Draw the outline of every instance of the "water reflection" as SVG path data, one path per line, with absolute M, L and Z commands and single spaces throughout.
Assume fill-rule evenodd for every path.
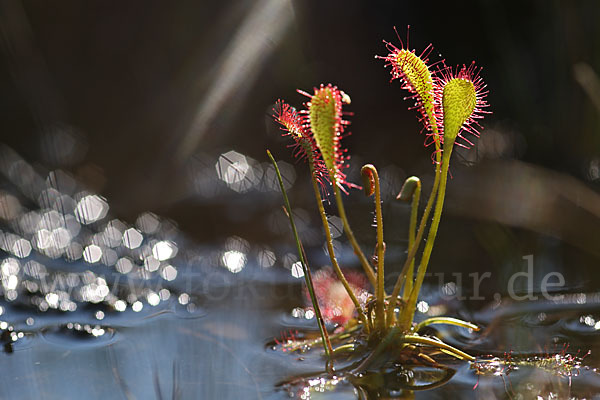
M 226 188 L 237 193 L 246 193 L 251 191 L 268 192 L 279 192 L 279 186 L 273 165 L 266 163 L 260 163 L 248 156 L 234 150 L 230 150 L 219 155 L 216 159 L 206 155 L 198 154 L 191 158 L 188 164 L 188 177 L 190 186 L 195 188 L 197 194 L 203 198 L 211 199 L 223 194 Z M 283 161 L 278 161 L 279 168 L 283 178 L 284 186 L 288 189 L 292 187 L 296 179 L 295 167 L 287 162 Z
M 256 256 L 257 261 L 259 266 L 263 268 L 269 268 L 273 266 L 277 260 L 276 256 L 272 249 L 266 246 L 259 249 Z
M 123 234 L 123 245 L 130 249 L 134 249 L 138 248 L 141 244 L 143 240 L 143 236 L 137 229 L 133 228 L 128 228 Z
M 116 331 L 112 328 L 100 325 L 73 323 L 69 323 L 56 327 L 43 328 L 42 333 L 42 337 L 53 344 L 72 348 L 75 342 L 78 346 L 90 347 L 96 347 L 108 345 L 115 340 Z
M 109 208 L 107 202 L 99 196 L 95 195 L 85 195 L 77 204 L 75 211 L 75 215 L 78 221 L 87 225 L 102 219 L 106 216 Z
M 222 258 L 222 263 L 227 269 L 233 273 L 238 273 L 243 269 L 246 264 L 246 256 L 243 252 L 235 250 L 229 250 L 224 252 Z
M 222 180 L 230 189 L 240 193 L 247 192 L 258 184 L 262 175 L 262 171 L 260 165 L 254 160 L 233 150 L 220 155 L 215 167 L 218 178 Z
M 83 253 L 83 257 L 85 261 L 91 264 L 96 263 L 99 261 L 102 256 L 102 250 L 99 246 L 95 245 L 90 245 L 85 248 Z
M 111 218 L 108 200 L 88 190 L 82 190 L 76 179 L 62 170 L 49 171 L 44 178 L 13 150 L 5 146 L 0 146 L 0 171 L 14 186 L 13 192 L 0 191 L 0 248 L 8 254 L 1 259 L 0 293 L 6 302 L 31 307 L 41 312 L 56 310 L 69 313 L 78 310 L 82 304 L 102 304 L 117 312 L 123 312 L 130 308 L 135 312 L 142 312 L 144 304 L 154 307 L 171 298 L 171 290 L 155 284 L 153 288 L 140 282 L 147 281 L 177 283 L 181 262 L 189 257 L 180 253 L 177 241 L 180 235 L 175 224 L 149 212 L 140 214 L 133 226 L 117 218 Z M 243 269 L 249 249 L 249 244 L 240 238 L 232 238 L 226 245 L 223 254 L 224 264 L 234 271 Z M 97 321 L 105 317 L 105 310 L 98 310 L 95 314 Z M 186 303 L 193 304 L 189 298 Z M 119 276 L 126 277 L 124 282 Z
M 161 275 L 165 281 L 172 281 L 176 279 L 178 273 L 176 268 L 169 264 L 167 264 L 162 268 Z M 168 289 L 162 289 L 167 291 L 168 294 Z

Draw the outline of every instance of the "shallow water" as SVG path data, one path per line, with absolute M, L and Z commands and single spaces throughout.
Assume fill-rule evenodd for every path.
M 296 376 L 319 373 L 323 367 L 323 360 L 314 352 L 304 355 L 279 353 L 266 346 L 267 342 L 287 330 L 311 330 L 315 321 L 292 317 L 289 310 L 303 301 L 299 281 L 293 282 L 280 272 L 263 270 L 250 264 L 237 281 L 205 293 L 190 293 L 196 304 L 193 308 L 182 305 L 175 295 L 155 306 L 145 303 L 141 311 L 126 310 L 120 313 L 102 305 L 81 305 L 75 312 L 39 311 L 4 301 L 2 320 L 24 335 L 7 347 L 2 355 L 4 371 L 0 378 L 0 398 L 58 399 L 79 398 L 84 392 L 95 398 L 288 398 L 289 393 L 277 385 Z M 597 366 L 598 330 L 591 327 L 589 318 L 600 317 L 600 305 L 596 301 L 586 303 L 584 313 L 581 304 L 554 304 L 516 305 L 492 308 L 471 314 L 472 320 L 484 326 L 482 333 L 469 333 L 455 326 L 438 331 L 448 343 L 482 356 L 493 355 L 505 360 L 504 352 L 513 351 L 511 356 L 560 353 L 567 342 L 571 353 L 593 351 L 583 362 L 589 367 Z M 507 375 L 479 375 L 467 364 L 457 364 L 456 373 L 445 386 L 426 392 L 416 392 L 417 398 L 446 398 L 448 393 L 460 393 L 461 398 L 564 398 L 589 398 L 600 391 L 600 376 L 585 366 L 577 376 L 569 378 L 532 366 L 523 366 Z M 342 381 L 330 396 L 334 398 L 357 398 L 354 386 Z M 196 286 L 202 280 L 193 276 L 186 284 Z M 465 315 L 467 310 L 449 310 L 451 315 Z M 253 269 L 264 275 L 262 280 L 254 280 Z M 97 319 L 98 310 L 105 310 L 103 319 Z M 538 317 L 542 312 L 547 316 L 541 322 Z M 264 278 L 265 274 L 273 278 L 270 282 Z
M 371 398 L 449 398 L 572 399 L 598 398 L 600 378 L 594 369 L 600 364 L 600 293 L 574 290 L 553 301 L 514 302 L 488 292 L 481 294 L 492 301 L 471 303 L 447 295 L 452 286 L 427 286 L 423 291 L 417 318 L 440 315 L 457 317 L 481 325 L 481 332 L 469 332 L 462 328 L 439 326 L 429 332 L 478 357 L 476 364 L 449 362 L 447 371 L 398 367 L 372 377 L 367 391 L 355 387 L 362 380 L 340 373 L 334 381 L 323 375 L 324 361 L 318 348 L 304 353 L 283 353 L 272 346 L 273 340 L 316 332 L 315 319 L 297 310 L 306 305 L 293 248 L 282 245 L 271 247 L 232 236 L 221 245 L 203 246 L 188 240 L 173 221 L 143 212 L 135 222 L 122 221 L 111 214 L 109 201 L 81 188 L 68 174 L 55 170 L 42 177 L 15 153 L 4 148 L 2 171 L 7 179 L 1 192 L 0 259 L 0 337 L 3 372 L 0 376 L 0 399 L 76 399 L 80 398 L 141 399 L 283 399 L 293 397 L 319 399 L 355 399 L 369 391 Z M 311 260 L 327 262 L 319 243 L 318 231 L 303 222 L 303 236 L 317 238 L 307 249 Z M 446 375 L 450 380 L 430 390 L 407 390 L 406 380 L 421 386 L 438 383 Z M 351 251 L 343 242 L 336 242 L 341 262 L 350 265 Z M 401 253 L 390 251 L 386 258 L 396 265 Z M 273 218 L 267 218 L 273 229 L 283 230 Z M 338 361 L 335 368 L 343 372 L 344 362 Z
M 304 354 L 289 354 L 273 351 L 266 343 L 286 330 L 311 330 L 314 321 L 289 316 L 290 307 L 302 301 L 299 282 L 262 282 L 240 277 L 244 282 L 221 288 L 227 298 L 218 300 L 191 295 L 199 303 L 191 312 L 174 297 L 153 307 L 146 304 L 139 313 L 129 309 L 123 312 L 105 310 L 102 321 L 95 318 L 98 307 L 86 306 L 66 315 L 59 312 L 36 312 L 4 302 L 2 318 L 24 336 L 12 343 L 12 349 L 2 354 L 4 371 L 1 377 L 0 398 L 38 398 L 51 399 L 80 398 L 84 393 L 94 398 L 289 398 L 290 393 L 302 392 L 302 384 L 285 388 L 278 385 L 301 375 L 319 374 L 323 367 L 323 360 L 315 351 Z M 506 361 L 505 351 L 511 351 L 515 359 L 520 353 L 553 354 L 562 352 L 564 342 L 570 344 L 569 352 L 593 352 L 583 360 L 585 366 L 572 378 L 532 366 L 522 366 L 507 375 L 499 373 L 478 376 L 467 363 L 453 365 L 457 371 L 449 382 L 437 389 L 415 393 L 417 398 L 447 398 L 448 393 L 460 394 L 461 398 L 591 398 L 600 391 L 600 376 L 590 368 L 597 364 L 598 333 L 585 323 L 585 317 L 600 312 L 600 307 L 588 305 L 584 315 L 579 307 L 560 307 L 541 303 L 533 307 L 518 306 L 492 309 L 473 314 L 473 319 L 485 327 L 481 335 L 452 327 L 438 332 L 451 344 L 488 359 L 493 355 Z M 357 398 L 357 393 L 349 382 L 342 380 L 330 394 L 314 394 L 309 398 Z M 538 323 L 530 317 L 545 312 L 546 320 Z M 560 315 L 554 322 L 545 322 L 556 314 Z M 86 324 L 90 327 L 94 333 L 86 333 Z

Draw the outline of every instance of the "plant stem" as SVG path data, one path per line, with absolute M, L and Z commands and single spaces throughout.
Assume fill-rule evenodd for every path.
M 377 170 L 373 165 L 367 164 L 361 168 L 361 174 L 366 177 L 371 184 L 375 195 L 376 228 L 377 232 L 377 275 L 376 298 L 376 322 L 378 327 L 382 332 L 385 328 L 385 302 L 384 279 L 384 266 L 385 246 L 383 234 L 383 220 L 381 204 L 380 186 L 380 182 Z
M 474 357 L 456 348 L 438 340 L 432 339 L 431 338 L 413 335 L 408 335 L 398 338 L 399 343 L 412 343 L 428 345 L 441 350 L 445 350 L 449 354 L 453 356 L 462 360 L 466 360 L 472 362 L 476 360 Z
M 401 344 L 419 344 L 429 346 L 441 350 L 459 359 L 474 362 L 476 358 L 462 351 L 439 340 L 427 337 L 416 335 L 402 335 L 399 327 L 393 327 L 388 332 L 386 336 L 380 341 L 375 349 L 359 365 L 354 371 L 365 371 L 379 355 L 390 346 L 394 346 L 396 349 L 396 343 Z
M 416 280 L 405 308 L 403 311 L 403 317 L 401 323 L 406 324 L 410 324 L 413 319 L 417 300 L 420 289 L 423 282 L 433 248 L 441 218 L 444 203 L 449 165 L 450 160 L 454 143 L 454 140 L 447 139 L 444 145 L 444 150 L 442 160 L 440 184 L 435 208 L 431 226 L 429 230 L 427 239 L 420 264 L 418 270 Z
M 341 353 L 349 352 L 350 353 L 354 352 L 356 346 L 352 343 L 348 344 L 340 345 L 333 350 L 333 354 L 336 356 L 340 354 Z
M 409 250 L 413 247 L 416 242 L 415 238 L 416 234 L 416 229 L 418 214 L 418 208 L 420 200 L 421 188 L 421 184 L 418 179 L 416 182 L 416 187 L 412 197 L 411 209 L 411 213 L 409 225 L 408 246 Z M 406 276 L 405 281 L 404 292 L 403 297 L 407 298 L 409 293 L 412 289 L 413 284 L 414 258 L 413 258 L 410 263 Z
M 409 246 L 407 258 L 393 289 L 392 295 L 390 299 L 387 318 L 388 326 L 392 326 L 395 322 L 395 308 L 400 291 L 405 280 L 406 274 L 409 267 L 414 260 L 426 227 L 428 218 L 432 208 L 433 202 L 437 195 L 441 173 L 440 169 L 441 159 L 441 141 L 439 135 L 437 124 L 433 123 L 431 125 L 436 150 L 435 153 L 435 175 L 432 190 L 428 199 L 413 246 Z M 434 116 L 429 115 L 431 122 L 435 121 Z M 408 330 L 408 326 L 402 326 L 403 330 Z
M 440 169 L 438 165 L 436 165 L 435 176 L 431 193 L 427 202 L 413 246 L 409 248 L 408 255 L 403 267 L 394 287 L 390 300 L 388 308 L 388 313 L 387 317 L 388 325 L 390 326 L 394 323 L 395 315 L 395 311 L 394 311 L 399 294 L 406 277 L 409 266 L 413 263 L 427 224 L 432 207 L 437 194 L 440 181 Z M 407 326 L 403 328 L 407 330 Z
M 299 238 L 293 216 L 291 207 L 278 166 L 275 160 L 269 150 L 267 150 L 267 154 L 271 161 L 274 167 L 282 193 L 290 222 L 300 260 L 304 271 L 305 280 L 314 309 L 323 343 L 325 354 L 329 361 L 328 365 L 332 365 L 332 350 L 331 343 L 329 338 L 315 293 L 311 275 L 309 267 L 304 256 L 304 252 Z
M 308 163 L 311 165 L 311 180 L 319 212 L 325 232 L 326 243 L 332 266 L 336 274 L 343 285 L 347 293 L 351 299 L 358 313 L 359 317 L 363 323 L 367 332 L 369 331 L 369 324 L 366 317 L 366 314 L 355 295 L 344 275 L 339 265 L 335 256 L 330 229 L 326 214 L 323 205 L 323 201 L 319 189 L 318 183 L 314 177 L 314 173 L 312 163 Z
M 349 224 L 344 207 L 340 190 L 336 183 L 335 176 L 331 176 L 332 185 L 334 189 L 334 195 L 338 209 L 344 228 L 345 233 L 351 244 L 355 253 L 359 260 L 373 288 L 377 288 L 377 284 L 375 274 L 369 262 L 362 251 L 357 241 Z
M 423 328 L 429 325 L 436 324 L 445 324 L 459 326 L 467 329 L 471 329 L 474 331 L 479 331 L 480 329 L 478 326 L 472 323 L 458 319 L 449 317 L 434 317 L 421 321 L 415 328 L 415 332 L 419 332 Z
M 381 205 L 381 201 L 379 179 L 376 169 L 373 169 L 375 178 L 375 200 L 377 232 L 377 246 L 378 258 L 377 281 L 378 285 L 377 290 L 377 307 L 376 311 L 378 326 L 382 331 L 385 327 L 385 317 L 384 302 L 385 298 L 384 281 L 384 255 L 385 246 L 383 234 L 383 221 Z

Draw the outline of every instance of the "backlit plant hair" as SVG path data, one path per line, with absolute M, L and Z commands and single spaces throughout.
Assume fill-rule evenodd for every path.
M 297 110 L 293 107 L 279 99 L 273 109 L 275 121 L 280 124 L 285 136 L 290 136 L 295 143 L 289 146 L 292 147 L 294 156 L 299 159 L 307 161 L 312 175 L 319 183 L 321 187 L 325 188 L 325 183 L 329 181 L 327 169 L 315 142 L 314 138 L 308 129 L 306 129 L 305 122 Z
M 446 134 L 445 130 L 450 129 L 449 135 L 463 142 L 456 142 L 460 147 L 471 148 L 474 144 L 470 138 L 463 134 L 468 133 L 478 139 L 482 128 L 479 122 L 485 115 L 491 113 L 485 109 L 489 106 L 486 99 L 488 93 L 486 85 L 480 75 L 481 68 L 478 69 L 474 61 L 469 66 L 465 66 L 453 68 L 445 66 L 439 69 L 436 74 L 435 97 L 439 106 L 436 114 L 437 124 L 443 128 L 442 137 Z M 450 101 L 459 101 L 463 100 L 462 115 L 453 116 L 448 113 L 444 113 L 444 109 L 448 108 Z M 463 92 L 463 96 L 454 94 L 455 100 L 451 99 L 452 91 L 456 92 L 460 90 Z M 449 121 L 448 118 L 456 118 L 454 122 Z M 446 105 L 444 101 L 444 92 L 446 92 Z
M 355 185 L 348 183 L 343 171 L 346 167 L 347 156 L 345 155 L 346 151 L 341 145 L 345 127 L 351 123 L 343 118 L 343 103 L 350 104 L 350 97 L 335 86 L 330 84 L 326 85 L 321 84 L 319 88 L 314 88 L 313 95 L 301 90 L 297 91 L 310 99 L 306 104 L 307 109 L 303 114 L 303 125 L 310 133 L 325 165 L 332 183 L 345 191 L 344 186 L 354 187 Z
M 389 52 L 388 56 L 375 56 L 386 61 L 386 66 L 391 68 L 392 80 L 399 79 L 403 88 L 412 94 L 404 99 L 414 100 L 415 105 L 409 108 L 418 110 L 419 116 L 419 121 L 423 124 L 426 135 L 425 145 L 436 144 L 436 153 L 439 152 L 439 134 L 437 120 L 437 112 L 435 92 L 434 76 L 430 70 L 438 63 L 430 64 L 429 57 L 434 47 L 430 44 L 417 56 L 415 50 L 410 50 L 408 40 L 406 47 L 398 35 L 401 43 L 400 49 L 390 42 L 384 41 Z

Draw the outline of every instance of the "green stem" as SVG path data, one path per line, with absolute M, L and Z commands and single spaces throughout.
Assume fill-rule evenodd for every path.
M 366 314 L 355 295 L 344 275 L 335 256 L 330 228 L 324 208 L 323 203 L 318 184 L 314 176 L 314 171 L 311 163 L 308 164 L 311 165 L 311 179 L 316 200 L 319 212 L 325 232 L 326 243 L 332 266 L 338 278 L 341 282 L 354 305 L 358 313 L 360 319 L 363 323 L 367 332 L 369 331 L 369 324 L 366 317 Z
M 352 245 L 354 252 L 358 258 L 373 288 L 377 288 L 375 274 L 369 262 L 362 251 L 357 241 L 349 224 L 344 207 L 340 190 L 336 182 L 335 176 L 332 174 L 331 179 L 334 190 L 334 195 L 338 209 L 344 228 L 347 237 Z
M 341 353 L 353 353 L 355 350 L 355 344 L 352 343 L 348 344 L 340 345 L 333 350 L 333 355 L 336 356 L 340 354 Z
M 421 321 L 415 328 L 415 332 L 418 332 L 425 327 L 429 325 L 436 324 L 443 324 L 459 326 L 464 328 L 471 329 L 474 331 L 479 331 L 480 329 L 478 326 L 469 322 L 454 318 L 448 317 L 434 317 Z
M 395 308 L 398 296 L 403 285 L 408 269 L 415 257 L 421 241 L 434 200 L 437 194 L 440 178 L 441 150 L 441 141 L 439 135 L 439 131 L 433 115 L 428 114 L 431 124 L 436 151 L 435 152 L 435 174 L 434 183 L 423 215 L 420 224 L 415 240 L 414 245 L 408 249 L 408 253 L 407 258 L 394 287 L 390 300 L 387 318 L 389 327 L 395 323 Z M 409 326 L 402 326 L 405 331 Z
M 444 204 L 449 165 L 450 160 L 454 143 L 454 140 L 447 139 L 444 145 L 444 150 L 442 159 L 441 174 L 441 178 L 438 195 L 431 226 L 429 230 L 427 240 L 417 274 L 416 281 L 406 305 L 401 323 L 410 324 L 413 319 L 417 300 L 420 289 L 423 282 L 436 238 Z
M 417 177 L 416 179 L 416 187 L 413 194 L 412 198 L 411 209 L 411 213 L 409 225 L 408 246 L 409 249 L 413 247 L 416 242 L 416 229 L 418 214 L 418 208 L 420 200 L 421 188 L 421 184 Z M 412 289 L 413 283 L 414 263 L 414 257 L 409 266 L 406 276 L 405 281 L 404 292 L 403 297 L 406 298 Z
M 454 347 L 437 340 L 431 339 L 431 338 L 412 335 L 407 335 L 399 338 L 399 342 L 402 343 L 421 344 L 426 345 L 443 350 L 456 357 L 462 360 L 466 360 L 472 362 L 476 360 L 474 357 Z
M 367 183 L 371 184 L 373 191 L 369 190 L 365 191 L 370 195 L 374 192 L 375 198 L 376 221 L 377 241 L 377 275 L 376 298 L 376 323 L 382 332 L 385 328 L 385 302 L 384 279 L 384 266 L 385 246 L 383 234 L 383 220 L 381 204 L 380 186 L 380 182 L 377 170 L 373 165 L 367 164 L 361 168 L 361 174 L 366 177 Z
M 331 342 L 338 340 L 343 340 L 348 339 L 351 335 L 363 326 L 359 324 L 357 324 L 336 334 L 333 334 L 328 336 Z M 309 340 L 302 342 L 304 344 L 310 347 L 313 347 L 318 344 L 322 344 L 322 338 L 314 338 L 316 339 Z
M 314 309 L 323 343 L 325 354 L 329 361 L 328 365 L 332 365 L 332 349 L 330 341 L 315 293 L 311 275 L 309 267 L 304 256 L 304 252 L 298 235 L 295 223 L 293 218 L 291 206 L 284 186 L 280 171 L 277 164 L 270 151 L 267 149 L 267 154 L 274 167 L 282 194 L 284 199 L 284 203 L 287 211 L 297 248 L 299 256 L 304 272 L 305 280 Z
M 378 263 L 377 276 L 377 306 L 376 311 L 378 326 L 382 331 L 385 327 L 385 315 L 384 302 L 385 298 L 384 281 L 384 255 L 385 245 L 383 235 L 383 223 L 379 179 L 376 169 L 373 168 L 375 179 L 375 197 L 377 240 Z
M 454 347 L 435 339 L 416 335 L 402 335 L 399 337 L 396 336 L 402 332 L 399 327 L 392 327 L 385 337 L 380 341 L 374 351 L 365 358 L 355 370 L 358 371 L 364 372 L 372 363 L 378 357 L 390 346 L 397 348 L 396 343 L 403 344 L 417 344 L 430 346 L 443 351 L 461 360 L 467 360 L 472 362 L 476 360 L 474 357 Z
M 393 289 L 389 304 L 387 319 L 389 325 L 394 324 L 395 313 L 394 311 L 399 294 L 405 280 L 409 266 L 413 263 L 427 224 L 432 207 L 437 194 L 440 181 L 440 169 L 436 163 L 435 176 L 431 193 L 427 202 L 413 246 L 409 248 L 408 256 Z

